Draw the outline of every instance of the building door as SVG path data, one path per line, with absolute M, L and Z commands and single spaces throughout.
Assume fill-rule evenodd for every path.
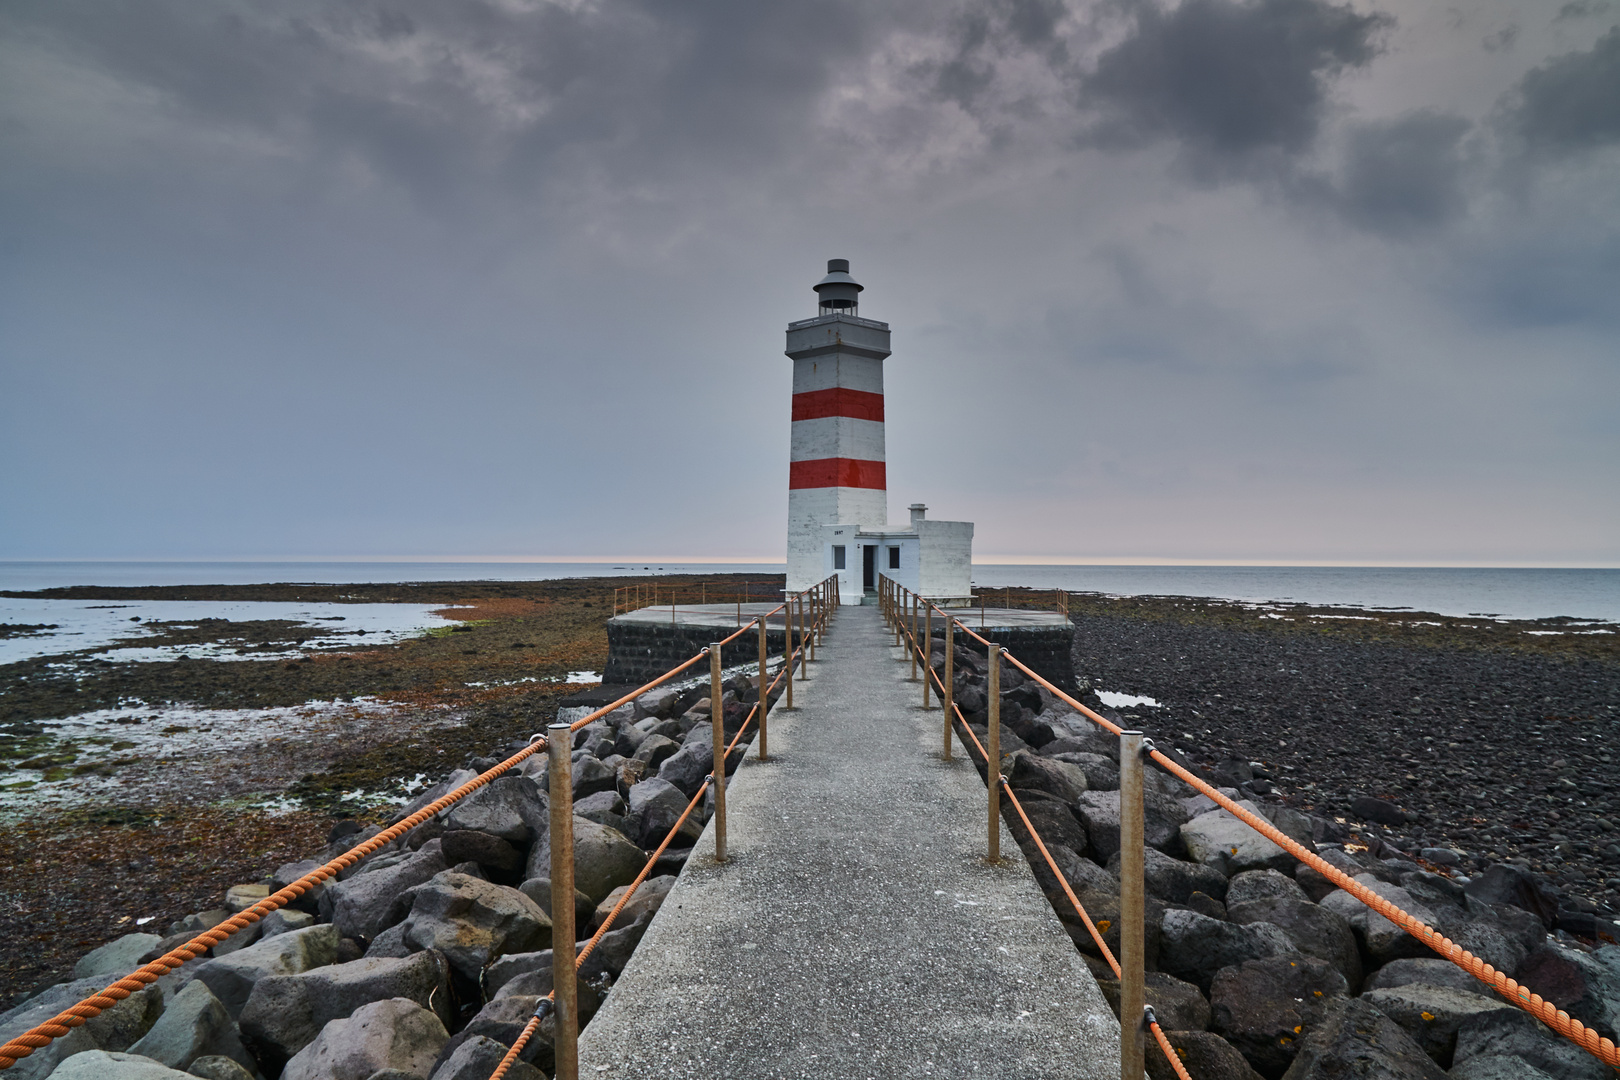
M 876 559 L 877 547 L 873 545 L 863 545 L 862 549 L 863 555 L 863 590 L 876 590 Z

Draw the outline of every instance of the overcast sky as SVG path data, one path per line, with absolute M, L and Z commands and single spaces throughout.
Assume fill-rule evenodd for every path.
M 826 258 L 845 257 L 866 289 L 861 314 L 892 323 L 894 355 L 886 362 L 890 514 L 923 500 L 933 516 L 977 521 L 977 561 L 1208 560 L 1620 566 L 1620 0 L 1354 0 L 1005 0 L 991 3 L 606 0 L 210 0 L 10 0 L 0 8 L 0 558 L 498 557 L 783 558 L 791 362 L 782 355 L 784 324 L 810 315 Z

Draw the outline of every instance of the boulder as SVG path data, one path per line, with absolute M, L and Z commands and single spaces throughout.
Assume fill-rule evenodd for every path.
M 656 848 L 685 811 L 691 799 L 669 781 L 656 777 L 650 777 L 630 787 L 625 816 L 625 835 L 645 848 Z M 675 843 L 690 847 L 701 834 L 702 828 L 695 813 L 689 817 Z
M 1614 1072 L 1596 1058 L 1570 1041 L 1556 1034 L 1522 1010 L 1512 1008 L 1481 1013 L 1465 1019 L 1458 1029 L 1454 1055 L 1453 1071 L 1477 1057 L 1501 1057 L 1516 1058 L 1560 1080 L 1614 1080 Z
M 589 796 L 603 792 L 615 792 L 617 785 L 615 771 L 596 757 L 583 757 L 572 764 L 572 797 L 576 803 Z
M 1472 1058 L 1448 1071 L 1447 1075 L 1450 1080 L 1556 1080 L 1551 1075 L 1533 1067 L 1521 1058 L 1498 1055 L 1488 1055 Z
M 511 995 L 497 997 L 487 1002 L 465 1027 L 451 1038 L 441 1049 L 434 1071 L 435 1076 L 466 1042 L 478 1038 L 493 1040 L 501 1046 L 503 1052 L 515 1042 L 532 1016 L 540 999 L 540 995 Z M 542 1038 L 534 1037 L 526 1045 L 518 1060 L 531 1063 L 541 1058 L 546 1045 Z M 596 1006 L 595 996 L 587 987 L 580 987 L 582 998 L 580 1015 L 587 1018 L 594 1013 Z M 493 1072 L 493 1068 L 478 1080 L 485 1080 Z
M 1380 964 L 1401 958 L 1434 956 L 1432 950 L 1392 922 L 1367 907 L 1344 890 L 1336 890 L 1321 901 L 1321 906 L 1344 917 L 1374 960 Z M 1355 880 L 1417 919 L 1432 926 L 1438 921 L 1436 914 L 1418 902 L 1402 887 L 1385 882 L 1368 873 L 1362 873 Z
M 447 1059 L 432 1072 L 430 1080 L 487 1080 L 503 1060 L 508 1050 L 507 1045 L 482 1035 L 474 1035 L 460 1043 Z M 512 1063 L 504 1074 L 509 1080 L 545 1080 L 545 1074 L 532 1065 L 520 1060 Z
M 393 926 L 379 934 L 370 944 L 364 953 L 364 957 L 400 959 L 412 955 L 414 950 L 404 941 L 404 928 L 402 924 Z
M 74 979 L 98 978 L 105 977 L 108 983 L 124 977 L 144 964 L 141 957 L 164 940 L 159 935 L 143 933 L 131 933 L 116 939 L 88 953 L 75 964 L 73 973 Z
M 409 892 L 409 914 L 404 923 L 404 942 L 418 949 L 438 949 L 455 969 L 474 981 L 487 961 L 504 953 L 532 951 L 550 943 L 551 919 L 538 905 L 521 891 L 448 870 Z
M 1516 1007 L 1506 1001 L 1448 987 L 1412 983 L 1396 987 L 1370 990 L 1363 993 L 1361 999 L 1373 1005 L 1384 1015 L 1398 1024 L 1443 1068 L 1451 1067 L 1459 1029 L 1465 1021 L 1478 1014 L 1506 1009 L 1516 1011 Z
M 680 745 L 676 740 L 657 733 L 648 733 L 640 743 L 631 758 L 634 761 L 643 763 L 650 772 L 656 772 L 666 760 L 680 750 Z
M 1529 912 L 1537 917 L 1547 929 L 1551 929 L 1558 910 L 1557 894 L 1547 883 L 1529 872 L 1508 864 L 1494 864 L 1470 881 L 1464 889 L 1468 896 L 1493 904 L 1508 904 Z
M 325 864 L 323 860 L 308 859 L 284 864 L 278 867 L 272 876 L 271 883 L 274 889 L 279 891 Z M 324 882 L 311 888 L 292 900 L 282 910 L 292 908 L 313 913 L 318 910 L 319 897 L 327 886 Z
M 1264 923 L 1241 925 L 1220 921 L 1195 912 L 1175 909 L 1165 912 L 1160 925 L 1159 969 L 1206 989 L 1220 969 L 1249 961 L 1277 957 L 1297 958 L 1301 955 L 1286 934 L 1277 927 Z
M 1211 1027 L 1235 1047 L 1262 1075 L 1277 1076 L 1286 1070 L 1296 1054 L 1300 1038 L 1323 1021 L 1333 1005 L 1347 996 L 1348 984 L 1334 967 L 1320 960 L 1299 956 L 1254 960 L 1220 970 L 1212 980 L 1210 991 Z
M 1146 848 L 1144 863 L 1144 886 L 1150 895 L 1170 903 L 1185 904 L 1194 892 L 1201 892 L 1217 900 L 1225 898 L 1228 886 L 1227 878 L 1218 871 L 1205 865 L 1176 859 L 1153 848 Z M 1115 851 L 1108 860 L 1108 870 L 1117 876 L 1121 860 L 1120 852 Z
M 1076 766 L 1085 774 L 1088 790 L 1117 790 L 1119 785 L 1117 762 L 1100 754 L 1073 751 L 1052 753 L 1051 748 L 1064 740 L 1060 739 L 1041 748 L 1040 753 L 1051 758 Z
M 1120 952 L 1120 903 L 1117 894 L 1078 890 L 1077 896 L 1110 950 L 1117 957 Z M 1094 939 L 1065 896 L 1050 896 L 1060 923 L 1083 954 L 1100 958 L 1101 954 Z M 1160 924 L 1166 913 L 1162 904 L 1151 898 L 1146 898 L 1143 929 L 1144 963 L 1149 971 L 1159 967 Z
M 487 833 L 516 844 L 524 844 L 533 835 L 544 832 L 547 822 L 547 804 L 543 789 L 536 780 L 527 776 L 510 773 L 496 778 L 484 787 L 469 795 L 441 815 L 446 830 L 471 830 Z
M 177 1070 L 186 1070 L 200 1056 L 223 1056 L 245 1066 L 252 1066 L 254 1062 L 245 1049 L 226 1009 L 202 981 L 194 980 L 181 989 L 169 1003 L 149 1032 L 130 1047 L 130 1053 L 140 1055 Z
M 658 769 L 658 776 L 672 784 L 689 798 L 696 794 L 706 777 L 711 773 L 713 766 L 713 748 L 707 741 L 693 740 L 685 743 L 680 750 L 666 759 Z
M 330 1021 L 317 1038 L 289 1061 L 280 1080 L 364 1080 L 385 1069 L 396 1069 L 418 1077 L 426 1077 L 448 1035 L 439 1017 L 407 999 L 392 999 L 363 1006 L 347 1018 Z
M 188 1075 L 206 1080 L 256 1080 L 255 1074 L 247 1068 L 228 1057 L 210 1055 L 200 1057 L 194 1060 L 188 1070 Z
M 130 1053 L 108 1052 L 100 1050 L 90 1050 L 67 1059 L 50 1075 L 65 1080 L 195 1080 L 186 1073 L 175 1070 L 152 1059 Z
M 622 830 L 621 826 L 628 806 L 618 791 L 615 778 L 615 788 L 597 792 L 580 799 L 572 805 L 576 815 Z
M 491 834 L 473 830 L 448 830 L 440 837 L 443 860 L 451 866 L 470 861 L 488 869 L 501 873 L 511 873 L 521 869 L 524 860 L 522 852 L 508 841 Z
M 1085 850 L 1088 845 L 1087 832 L 1066 804 L 1059 802 L 1052 798 L 1042 798 L 1038 792 L 1020 793 L 1019 801 L 1032 826 L 1047 846 L 1057 845 L 1078 851 Z M 1014 838 L 1031 862 L 1044 863 L 1027 833 L 1023 821 L 1008 800 L 1002 799 L 1002 816 Z
M 633 703 L 632 719 L 638 721 L 651 716 L 660 719 L 667 719 L 673 711 L 679 695 L 677 691 L 670 689 L 655 689 L 642 694 Z
M 1180 834 L 1189 857 L 1194 861 L 1213 868 L 1228 876 L 1249 870 L 1270 869 L 1286 872 L 1293 870 L 1295 859 L 1228 811 L 1214 810 L 1195 817 L 1181 825 Z M 1245 809 L 1256 810 L 1252 803 L 1245 801 L 1238 804 Z
M 1237 1050 L 1217 1035 L 1203 1030 L 1166 1030 L 1166 1037 L 1181 1062 L 1195 1080 L 1263 1080 Z M 1170 1065 L 1154 1040 L 1149 1040 L 1145 1058 L 1146 1071 L 1150 1080 L 1178 1080 L 1178 1075 Z
M 1162 972 L 1148 971 L 1144 973 L 1145 999 L 1154 1010 L 1161 1027 L 1167 1030 L 1204 1030 L 1209 1027 L 1211 1012 L 1209 1003 L 1197 987 Z M 1120 986 L 1118 980 L 1098 975 L 1097 980 L 1098 986 L 1117 1017 L 1119 1012 Z
M 1085 791 L 1076 802 L 1076 811 L 1086 827 L 1093 853 L 1099 862 L 1105 862 L 1119 848 L 1120 792 L 1116 791 Z M 1180 828 L 1187 819 L 1184 809 L 1177 800 L 1159 794 L 1143 791 L 1145 840 L 1149 846 L 1173 854 L 1181 849 Z
M 1293 879 L 1275 870 L 1263 869 L 1240 872 L 1231 878 L 1225 901 L 1228 906 L 1277 897 L 1308 901 L 1308 897 Z
M 1445 1074 L 1399 1026 L 1361 998 L 1337 1002 L 1325 1018 L 1301 1034 L 1294 1060 L 1283 1080 L 1344 1080 L 1351 1077 L 1384 1080 L 1445 1080 Z
M 1195 891 L 1188 897 L 1183 906 L 1190 910 L 1224 921 L 1229 916 L 1225 905 L 1207 894 L 1200 891 Z
M 163 993 L 157 986 L 151 986 L 137 992 L 48 1045 L 21 1059 L 4 1074 L 6 1080 L 35 1080 L 49 1075 L 59 1062 L 88 1051 L 99 1050 L 124 1052 L 151 1029 L 163 1009 Z M 102 975 L 52 986 L 0 1016 L 0 1042 L 4 1042 L 52 1018 L 81 1000 L 104 989 L 111 980 Z
M 1582 951 L 1550 942 L 1530 953 L 1515 974 L 1517 981 L 1606 1038 L 1620 1042 L 1620 1035 L 1615 1034 L 1620 1025 L 1620 975 L 1600 960 Z
M 533 878 L 523 882 L 518 889 L 538 904 L 549 918 L 552 914 L 551 882 L 546 878 Z M 595 906 L 590 898 L 576 888 L 574 894 L 575 927 L 578 931 L 590 926 Z
M 321 900 L 322 911 L 343 937 L 354 937 L 369 940 L 404 917 L 404 913 L 397 903 L 408 889 L 424 882 L 448 868 L 437 841 L 432 841 L 419 852 L 399 863 L 366 872 L 328 886 Z
M 647 862 L 643 850 L 615 829 L 576 816 L 573 820 L 575 877 L 575 887 L 589 897 L 593 905 L 600 902 L 615 888 L 633 880 Z M 550 878 L 550 851 L 549 836 L 543 834 L 532 847 L 529 858 L 527 878 Z
M 1414 984 L 1421 984 L 1458 990 L 1496 999 L 1497 996 L 1489 986 L 1449 961 L 1437 958 L 1409 958 L 1390 962 L 1368 976 L 1363 985 L 1363 991 L 1393 988 Z
M 449 968 L 442 954 L 426 950 L 404 958 L 366 958 L 316 969 L 298 975 L 266 977 L 256 985 L 241 1015 L 241 1034 L 255 1042 L 261 1057 L 283 1063 L 312 1042 L 330 1021 L 347 1017 L 366 1004 L 398 998 L 407 999 L 436 1012 L 445 1023 L 451 1019 L 449 1000 Z
M 1048 850 L 1070 886 L 1078 892 L 1090 891 L 1118 895 L 1119 883 L 1115 875 L 1065 845 L 1048 843 Z M 1042 883 L 1043 891 L 1049 892 L 1056 883 L 1045 880 L 1049 871 L 1043 860 L 1034 867 L 1038 881 Z M 1062 903 L 1053 902 L 1058 911 L 1068 902 L 1065 898 Z
M 262 939 L 293 931 L 307 928 L 316 924 L 315 916 L 304 911 L 283 908 L 271 913 L 260 922 Z
M 655 915 L 677 880 L 675 876 L 664 875 L 644 881 L 615 919 L 615 927 L 622 927 L 640 919 L 649 920 Z M 630 887 L 626 885 L 615 888 L 595 909 L 589 926 L 600 927 Z
M 261 882 L 235 885 L 229 888 L 226 894 L 225 906 L 233 915 L 252 908 L 270 895 L 271 889 L 268 883 Z
M 250 947 L 228 955 L 211 959 L 197 968 L 194 978 L 206 984 L 233 1019 L 239 1016 L 257 982 L 266 976 L 295 974 L 332 963 L 337 959 L 340 937 L 338 928 L 330 924 L 323 924 L 265 939 Z
M 1359 948 L 1353 930 L 1345 919 L 1332 911 L 1298 897 L 1272 896 L 1227 905 L 1227 920 L 1240 925 L 1266 923 L 1280 928 L 1301 953 L 1327 962 L 1344 977 L 1353 992 L 1361 986 L 1363 970 Z
M 1078 720 L 1065 724 L 1059 717 L 1056 726 L 1064 729 L 1054 740 L 1041 748 L 1046 755 L 1051 756 L 1067 753 L 1087 753 L 1103 757 L 1117 765 L 1119 758 L 1119 737 L 1106 732 L 1088 720 Z
M 1065 803 L 1073 804 L 1087 788 L 1086 774 L 1075 765 L 1030 753 L 1021 753 L 1012 758 L 1006 771 L 1010 783 L 1014 788 L 1039 790 L 1049 793 Z
M 1406 823 L 1409 816 L 1397 806 L 1389 801 L 1367 796 L 1360 796 L 1353 800 L 1350 807 L 1351 813 L 1362 820 L 1388 826 L 1398 826 Z

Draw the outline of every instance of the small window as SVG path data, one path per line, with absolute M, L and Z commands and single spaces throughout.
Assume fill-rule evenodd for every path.
M 900 548 L 896 546 L 891 546 L 888 548 L 889 558 L 889 569 L 899 569 L 901 565 L 900 558 Z
M 843 545 L 834 545 L 832 548 L 833 562 L 833 568 L 837 570 L 844 570 L 846 567 L 846 547 Z

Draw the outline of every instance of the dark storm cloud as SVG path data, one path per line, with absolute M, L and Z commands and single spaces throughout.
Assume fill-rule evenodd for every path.
M 1348 7 L 1315 0 L 1261 0 L 1252 4 L 1221 0 L 1186 0 L 1171 11 L 1147 1 L 1136 7 L 1134 33 L 1100 56 L 1095 71 L 1082 81 L 1082 101 L 1109 116 L 1097 134 L 1112 141 L 1129 144 L 1164 138 L 1177 140 L 1207 166 L 1266 153 L 1307 151 L 1322 126 L 1333 79 L 1347 70 L 1367 66 L 1378 53 L 1380 34 L 1393 23 L 1387 15 L 1357 13 Z
M 869 48 L 866 31 L 886 19 L 857 4 L 778 5 L 736 2 L 687 7 L 629 0 L 573 5 L 542 3 L 525 6 L 473 0 L 443 5 L 407 0 L 336 7 L 312 1 L 281 6 L 193 5 L 164 0 L 126 6 L 54 1 L 14 7 L 0 21 L 57 53 L 165 99 L 169 107 L 197 121 L 270 136 L 312 159 L 363 167 L 432 199 L 495 177 L 521 193 L 542 190 L 556 168 L 595 168 L 620 181 L 646 183 L 666 169 L 768 157 L 807 117 L 837 67 Z
M 1552 59 L 1524 75 L 1507 113 L 1508 129 L 1534 151 L 1562 155 L 1620 142 L 1620 26 L 1603 35 L 1590 50 L 1569 53 Z
M 1443 223 L 1462 213 L 1466 205 L 1462 188 L 1463 164 L 1459 144 L 1472 125 L 1459 117 L 1422 110 L 1393 120 L 1357 124 L 1348 135 L 1344 167 L 1337 197 L 1343 214 L 1353 223 L 1376 232 L 1402 236 Z

